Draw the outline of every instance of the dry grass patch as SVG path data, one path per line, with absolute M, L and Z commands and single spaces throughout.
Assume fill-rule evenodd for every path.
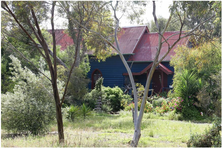
M 29 136 L 23 136 L 12 138 L 1 138 L 1 146 L 4 147 L 61 147 L 59 146 L 68 147 L 130 147 L 129 143 L 133 136 L 133 125 L 131 112 L 120 112 L 120 114 L 118 115 L 95 114 L 89 117 L 85 120 L 80 118 L 74 122 L 64 121 L 65 142 L 62 146 L 58 144 L 58 134 L 48 134 L 44 136 L 35 136 L 37 137 Z M 148 114 L 144 114 L 144 118 L 142 124 L 142 133 L 140 141 L 138 147 L 186 147 L 186 143 L 190 137 L 191 134 L 198 133 L 203 133 L 205 129 L 211 127 L 211 124 L 194 123 L 188 122 L 177 121 L 156 119 L 150 119 Z M 56 131 L 56 123 L 50 127 L 50 132 Z M 1 133 L 4 134 L 4 131 Z

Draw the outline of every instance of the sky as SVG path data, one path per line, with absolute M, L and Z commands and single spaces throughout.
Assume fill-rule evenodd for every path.
M 131 26 L 142 25 L 146 25 L 153 20 L 153 16 L 152 13 L 153 9 L 153 5 L 152 0 L 144 0 L 148 2 L 148 3 L 145 10 L 146 10 L 144 15 L 141 16 L 142 20 L 142 23 L 138 24 L 137 22 L 130 22 L 130 20 L 125 17 L 127 16 L 123 16 L 120 20 L 120 26 L 122 27 Z M 156 13 L 157 17 L 161 16 L 165 18 L 168 18 L 170 14 L 169 11 L 169 6 L 174 2 L 171 0 L 156 0 Z M 61 18 L 55 18 L 55 21 L 59 23 L 55 23 L 55 28 L 58 29 L 65 29 L 64 26 L 67 26 L 67 20 L 60 17 Z M 51 29 L 51 25 L 50 22 L 45 22 L 44 25 L 44 29 L 46 26 L 46 29 Z M 121 16 L 121 15 L 122 14 L 118 15 Z M 46 24 L 48 25 L 45 25 Z
M 136 23 L 136 22 L 132 24 L 129 20 L 123 17 L 121 21 L 120 22 L 120 26 L 126 26 L 143 25 L 147 25 L 147 23 L 152 21 L 153 19 L 154 21 L 152 13 L 153 11 L 153 5 L 152 1 L 148 1 L 148 3 L 145 10 L 146 10 L 145 14 L 140 17 L 143 19 L 143 23 L 139 24 Z M 173 2 L 172 0 L 156 0 L 156 13 L 157 19 L 160 15 L 161 16 L 165 18 L 169 18 L 170 13 L 169 12 L 169 8 L 170 4 L 174 3 Z

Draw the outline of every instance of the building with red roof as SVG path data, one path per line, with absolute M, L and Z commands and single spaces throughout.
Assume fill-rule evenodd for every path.
M 129 65 L 133 73 L 135 82 L 145 85 L 146 79 L 153 62 L 157 50 L 158 44 L 158 33 L 150 33 L 147 26 L 134 26 L 132 27 L 122 27 L 118 34 L 118 39 L 121 53 L 123 54 Z M 104 77 L 104 86 L 108 86 L 112 87 L 117 86 L 122 87 L 122 88 L 129 84 L 128 74 L 122 62 L 119 57 L 119 55 L 115 55 L 106 59 L 107 60 L 103 62 L 99 62 L 92 56 L 94 55 L 89 54 L 91 70 L 89 71 L 88 76 L 91 80 L 88 88 L 94 88 L 96 80 L 100 77 Z M 179 46 L 185 45 L 187 46 L 189 41 L 188 37 L 180 40 L 163 60 L 158 66 L 155 71 L 153 77 L 150 88 L 154 89 L 155 94 L 165 90 L 168 90 L 170 85 L 172 85 L 172 81 L 174 70 L 169 64 L 171 57 L 175 54 L 174 50 Z M 61 50 L 65 50 L 68 46 L 73 44 L 72 39 L 62 30 L 56 30 L 56 39 L 57 45 L 61 45 Z M 166 39 L 170 37 L 168 41 L 169 45 L 172 45 L 177 39 L 179 35 L 179 31 L 172 31 L 170 32 L 165 32 L 163 36 Z M 160 54 L 159 59 L 162 58 L 168 49 L 168 44 L 164 43 L 161 50 Z

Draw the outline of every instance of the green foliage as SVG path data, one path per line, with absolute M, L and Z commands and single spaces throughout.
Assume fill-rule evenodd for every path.
M 186 30 L 190 30 L 193 28 L 202 21 L 208 19 L 208 21 L 201 26 L 199 28 L 194 34 L 198 34 L 196 39 L 195 39 L 198 43 L 202 43 L 206 42 L 210 40 L 214 37 L 221 37 L 221 19 L 220 15 L 221 11 L 221 2 L 209 1 L 175 1 L 172 7 L 170 8 L 173 14 L 177 14 L 177 13 L 181 14 L 181 15 L 184 20 L 184 24 L 188 29 Z M 212 16 L 216 14 L 216 15 L 217 16 L 213 17 Z
M 162 102 L 166 99 L 162 97 L 158 98 L 157 100 L 153 100 L 152 103 L 152 104 L 154 108 L 158 106 L 161 106 Z M 154 98 L 155 98 L 155 97 L 154 96 Z
M 116 86 L 116 87 L 113 88 L 107 87 L 104 88 L 104 91 L 106 95 L 106 98 L 105 99 L 109 102 L 113 112 L 115 112 L 119 111 L 123 109 L 123 105 L 122 107 L 121 102 L 124 99 L 129 99 L 129 96 L 124 94 L 123 93 L 122 89 L 120 89 L 120 88 Z
M 75 118 L 79 116 L 80 114 L 80 108 L 77 106 L 71 105 L 68 110 L 67 113 L 67 117 L 66 118 L 73 122 L 74 122 Z
M 55 119 L 55 104 L 53 98 L 51 85 L 50 81 L 43 76 L 34 74 L 33 72 L 26 67 L 22 68 L 19 60 L 13 56 L 10 56 L 11 60 L 12 60 L 12 64 L 11 64 L 13 68 L 11 68 L 13 77 L 12 76 L 12 81 L 17 83 L 13 89 L 13 93 L 9 92 L 2 94 L 2 124 L 5 129 L 13 132 L 20 133 L 26 133 L 30 132 L 32 134 L 36 135 L 45 132 L 49 123 Z M 50 76 L 49 71 L 44 71 L 43 66 L 44 68 L 44 62 L 41 58 L 40 63 L 41 72 L 42 71 L 48 76 Z M 59 93 L 61 95 L 63 83 L 59 81 L 58 83 Z
M 194 105 L 182 103 L 182 107 L 181 114 L 182 115 L 184 119 L 189 120 L 198 120 L 196 121 L 201 120 L 204 118 L 201 116 L 201 113 Z
M 144 112 L 147 113 L 154 111 L 153 110 L 153 105 L 149 102 L 147 100 L 145 105 Z
M 138 102 L 138 112 L 140 109 L 144 93 L 144 89 L 145 89 L 143 85 L 139 83 L 136 83 L 137 90 Z M 130 102 L 132 102 L 131 98 L 130 100 L 129 100 L 125 102 L 124 103 L 124 110 L 128 111 L 135 108 L 135 104 Z M 153 105 L 148 101 L 147 100 L 145 104 L 144 111 L 145 113 L 152 112 L 153 110 Z
M 182 108 L 182 103 L 184 100 L 182 98 L 178 97 L 176 98 L 170 98 L 164 99 L 166 98 L 160 98 L 157 100 L 153 100 L 153 106 L 155 107 L 155 111 L 158 113 L 166 113 L 170 111 L 174 111 L 176 113 L 181 112 Z M 172 114 L 171 112 L 172 116 L 174 116 L 173 114 Z M 171 117 L 173 118 L 175 117 Z
M 196 74 L 193 72 L 187 71 L 189 70 L 184 70 L 183 73 L 176 73 L 174 76 L 174 81 L 173 85 L 175 94 L 180 97 L 184 99 L 186 103 L 191 104 L 191 98 L 195 100 L 193 101 L 197 101 L 197 99 L 192 96 L 196 96 L 197 93 L 201 87 L 202 84 L 201 79 L 198 79 Z
M 182 103 L 184 100 L 182 98 L 178 97 L 177 98 L 173 98 L 169 103 L 169 106 L 171 110 L 175 110 L 176 112 L 180 112 L 182 108 Z
M 82 106 L 78 107 L 80 106 L 76 106 L 72 105 L 69 107 L 64 108 L 63 110 L 63 114 L 65 114 L 67 119 L 72 122 L 76 121 L 76 117 L 77 118 L 81 116 L 83 116 L 83 117 L 85 120 L 87 116 L 91 115 L 92 111 L 91 113 L 91 108 L 87 107 L 83 102 Z
M 102 88 L 102 86 L 103 78 L 99 78 L 96 82 L 95 87 L 92 91 L 91 89 L 91 92 L 86 94 L 84 97 L 84 101 L 86 102 L 87 106 L 88 106 L 92 109 L 94 109 L 96 107 L 96 103 L 99 98 L 101 98 L 103 101 L 105 97 L 105 94 Z
M 154 111 L 153 110 L 153 105 L 149 102 L 147 100 L 145 105 L 144 112 L 147 113 Z M 125 106 L 124 105 L 124 110 L 127 111 L 129 111 L 135 108 L 135 104 L 133 103 L 131 103 L 129 104 Z M 140 108 L 142 100 L 140 99 L 139 98 L 138 105 L 138 110 L 139 112 Z
M 216 40 L 218 41 L 213 41 L 208 43 L 204 43 L 201 45 L 197 47 L 192 48 L 182 47 L 177 48 L 177 50 L 175 50 L 176 53 L 172 58 L 170 62 L 170 65 L 174 67 L 176 73 L 181 72 L 186 69 L 189 70 L 197 72 L 197 75 L 205 80 L 207 80 L 211 74 L 217 74 L 221 67 L 221 45 L 220 41 Z
M 75 67 L 71 75 L 71 76 L 67 90 L 67 96 L 69 96 L 65 101 L 65 103 L 70 104 L 74 104 L 78 102 L 80 102 L 82 103 L 83 96 L 87 93 L 88 89 L 87 87 L 88 87 L 89 80 L 87 77 L 87 73 L 89 72 L 90 68 L 88 56 L 84 56 L 81 60 L 79 67 Z M 74 46 L 68 46 L 66 50 L 64 51 L 58 50 L 58 57 L 70 68 L 73 62 L 74 62 L 73 58 L 75 50 L 74 51 Z M 66 81 L 68 77 L 69 71 L 65 68 L 63 66 L 59 66 L 58 64 L 58 78 L 61 80 Z
M 174 89 L 174 94 L 167 93 L 173 97 L 177 96 L 181 97 L 185 100 L 183 103 L 184 110 L 182 111 L 185 117 L 192 116 L 184 112 L 189 112 L 193 115 L 199 117 L 199 111 L 197 111 L 197 107 L 206 114 L 211 115 L 214 111 L 212 110 L 217 110 L 218 115 L 220 116 L 220 107 L 216 107 L 221 97 L 221 78 L 220 74 L 221 64 L 221 52 L 220 47 L 221 45 L 219 41 L 215 41 L 210 43 L 204 43 L 203 45 L 193 48 L 180 47 L 176 51 L 176 55 L 172 58 L 170 63 L 175 69 L 175 74 L 173 79 L 174 81 L 173 85 Z M 190 106 L 194 103 L 195 104 L 194 111 L 190 110 Z
M 214 118 L 215 122 L 214 120 L 213 127 L 211 129 L 207 130 L 206 130 L 204 134 L 197 134 L 191 135 L 190 139 L 188 140 L 187 145 L 189 147 L 221 147 L 221 133 L 220 135 L 221 129 L 221 119 L 219 118 Z
M 1 87 L 2 85 L 1 89 L 1 93 L 12 92 L 15 84 L 15 82 L 14 82 L 10 79 L 11 75 L 11 70 L 8 68 L 10 67 L 9 62 L 11 61 L 9 57 L 8 57 L 10 53 L 7 52 L 7 50 L 6 52 L 4 48 L 2 48 L 1 57 Z
M 183 118 L 181 114 L 176 113 L 176 110 L 172 110 L 174 111 L 170 111 L 168 115 L 168 119 L 171 120 L 183 120 Z
M 143 85 L 139 83 L 136 83 L 137 90 L 137 94 L 138 98 L 142 99 L 143 95 L 144 95 L 144 91 L 145 89 Z
M 109 56 L 110 56 L 112 52 L 112 48 L 106 44 L 102 38 L 98 35 L 90 32 L 91 31 L 84 30 L 79 24 L 72 20 L 75 20 L 79 22 L 83 25 L 87 27 L 88 29 L 93 30 L 99 33 L 103 36 L 111 40 L 113 40 L 113 36 L 110 35 L 113 33 L 113 18 L 112 20 L 110 9 L 107 9 L 106 4 L 106 2 L 100 1 L 71 1 L 69 2 L 59 2 L 61 7 L 59 10 L 61 16 L 67 16 L 68 24 L 68 30 L 69 34 L 72 38 L 75 45 L 79 44 L 79 48 L 83 48 L 79 51 L 84 51 L 80 54 L 84 55 L 87 50 L 93 51 L 93 53 L 96 57 L 96 58 L 100 60 L 104 60 Z M 89 13 L 84 13 L 86 12 L 91 12 Z M 89 18 L 93 18 L 94 19 L 89 19 Z M 80 9 L 83 8 L 85 9 Z
M 102 84 L 103 78 L 101 78 L 97 80 L 96 84 L 95 89 L 94 89 L 84 97 L 86 99 L 84 99 L 88 106 L 92 109 L 94 109 L 97 101 L 100 96 L 102 100 L 102 110 L 107 112 L 111 111 L 116 112 L 122 109 L 123 109 L 123 105 L 130 99 L 130 96 L 128 95 L 123 94 L 123 91 L 117 86 L 113 88 L 109 87 L 106 87 L 102 86 Z
M 167 27 L 166 31 L 179 31 L 180 29 L 180 24 L 178 16 L 174 15 L 173 15 L 169 24 L 168 29 Z M 162 17 L 158 17 L 157 22 L 158 20 L 158 24 L 159 26 L 161 31 L 163 31 L 163 30 L 165 27 L 167 23 L 168 19 Z M 154 21 L 152 19 L 151 24 L 147 24 L 150 26 L 148 27 L 150 32 L 159 32 L 156 26 Z
M 35 66 L 39 68 L 37 65 L 39 60 L 40 60 L 40 56 L 41 56 L 36 47 L 31 40 L 22 30 L 14 19 L 10 14 L 6 13 L 6 11 L 2 11 L 2 18 L 4 18 L 4 23 L 2 23 L 3 27 L 2 28 L 2 34 L 7 38 L 2 38 L 2 47 L 6 50 L 11 50 L 11 54 L 13 54 L 21 61 L 22 65 L 27 67 L 33 72 L 37 74 L 38 72 L 36 68 L 31 64 L 24 59 L 19 53 L 20 51 L 26 58 L 30 61 L 35 64 Z M 36 17 L 38 21 L 38 23 L 40 23 L 48 18 L 47 12 L 49 11 L 49 7 L 48 3 L 41 1 L 43 2 L 37 2 L 39 1 L 34 2 L 28 1 L 24 2 L 14 1 L 12 2 L 7 2 L 9 6 L 15 15 L 15 16 L 25 29 L 36 42 L 38 45 L 39 43 L 37 39 L 36 39 L 33 31 L 30 27 L 29 22 L 33 25 L 32 22 L 34 22 L 31 12 L 30 8 L 32 7 L 35 12 Z M 41 32 L 47 43 L 49 48 L 51 48 L 52 38 L 48 31 L 47 31 L 43 29 Z M 16 51 L 11 45 L 13 45 L 19 52 Z M 27 9 L 22 9 L 25 8 Z
M 77 67 L 76 67 L 73 72 L 71 76 L 70 81 L 68 87 L 67 95 L 70 95 L 71 96 L 71 100 L 66 100 L 70 103 L 73 104 L 75 100 L 82 100 L 84 96 L 87 92 L 88 91 L 87 87 L 89 82 L 89 79 L 84 75 L 82 74 L 84 73 L 82 69 Z
M 157 113 L 162 113 L 160 114 L 168 112 L 170 109 L 169 105 L 168 105 L 166 100 L 164 99 L 161 105 L 161 107 L 157 106 L 156 109 L 155 109 Z
M 98 91 L 102 91 L 102 86 L 104 78 L 102 78 L 102 77 L 98 79 L 95 84 L 95 89 Z
M 221 115 L 221 72 L 220 72 L 216 74 L 213 74 L 209 77 L 210 81 L 205 83 L 205 84 L 201 89 L 197 95 L 198 100 L 200 103 L 200 105 L 206 114 L 211 115 L 214 111 L 219 118 Z
M 133 103 L 131 103 L 129 104 L 125 106 L 124 105 L 124 110 L 127 111 L 129 111 L 135 108 L 135 104 Z
M 83 103 L 83 105 L 81 107 L 81 112 L 85 120 L 86 116 L 87 116 L 91 114 L 91 109 L 88 107 Z

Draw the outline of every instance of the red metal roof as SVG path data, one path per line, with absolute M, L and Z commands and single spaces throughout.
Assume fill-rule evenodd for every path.
M 148 28 L 145 26 L 134 26 L 132 27 L 125 27 L 121 28 L 117 35 L 121 52 L 123 54 L 132 54 L 145 30 L 148 32 Z M 66 49 L 68 45 L 72 45 L 73 44 L 73 40 L 72 39 L 69 35 L 64 32 L 66 30 L 64 29 L 57 29 L 59 30 L 55 30 L 56 42 L 56 44 L 61 46 L 61 50 L 62 50 Z M 49 33 L 51 33 L 51 30 L 49 30 Z M 114 45 L 116 46 L 115 42 Z M 93 52 L 88 52 L 91 53 Z
M 158 45 L 158 33 L 144 33 L 139 43 L 134 51 L 135 54 L 133 56 L 132 55 L 128 61 L 153 61 L 156 54 L 157 49 Z M 180 45 L 186 45 L 188 40 L 188 37 L 180 40 L 173 48 L 170 52 L 164 59 L 163 61 L 170 61 L 172 55 L 173 56 L 175 54 L 174 49 L 175 49 Z M 164 55 L 168 50 L 168 45 L 167 43 L 163 43 L 161 51 L 159 57 L 159 59 L 163 57 Z M 180 33 L 178 32 L 180 31 L 175 31 L 173 32 L 165 32 L 163 36 L 164 36 L 165 39 L 174 34 Z M 175 35 L 168 40 L 168 43 L 171 45 L 176 41 L 179 35 Z M 164 41 L 164 39 L 161 40 Z
M 149 33 L 149 29 L 145 26 L 135 26 L 133 27 L 123 27 L 118 33 L 118 37 L 120 48 L 122 54 L 135 54 L 130 57 L 128 61 L 153 61 L 154 58 L 156 53 L 156 49 L 158 45 L 158 33 Z M 59 30 L 55 30 L 56 42 L 56 44 L 61 46 L 61 50 L 65 50 L 69 45 L 73 45 L 73 41 L 71 37 L 67 34 L 66 34 L 64 29 L 57 29 Z M 188 37 L 180 40 L 174 47 L 171 51 L 165 58 L 163 61 L 170 61 L 171 57 L 171 56 L 175 54 L 174 50 L 177 46 L 182 45 L 186 45 L 188 40 Z M 168 48 L 168 44 L 164 43 L 162 47 L 162 49 L 160 53 L 159 59 L 167 52 Z M 168 40 L 169 44 L 171 45 L 175 42 L 178 37 L 178 35 L 174 36 Z M 179 32 L 167 32 L 164 34 L 164 38 L 167 38 L 172 35 L 177 33 Z M 87 54 L 92 54 L 92 51 L 88 51 Z M 48 31 L 51 33 L 51 30 Z
M 120 49 L 121 53 L 124 54 L 132 54 L 140 40 L 141 37 L 145 31 L 145 29 L 148 33 L 148 30 L 146 26 L 135 26 L 133 27 L 125 27 L 121 28 L 121 29 L 117 36 L 118 38 Z M 115 42 L 114 45 L 116 46 Z
M 56 45 L 60 45 L 61 46 L 61 50 L 65 50 L 67 47 L 68 46 L 73 45 L 73 41 L 71 37 L 66 33 L 65 34 L 65 29 L 56 29 L 55 31 Z M 49 33 L 52 33 L 52 30 L 48 30 Z
M 159 64 L 159 69 L 166 73 L 167 75 L 172 74 L 173 74 L 173 71 L 172 71 L 160 63 Z
M 161 70 L 168 75 L 171 74 L 173 74 L 173 71 L 172 71 L 163 65 L 164 64 L 159 63 L 158 67 L 157 68 Z M 154 64 L 152 63 L 150 64 L 145 68 L 141 71 L 139 72 L 131 73 L 134 75 L 141 75 L 148 71 L 152 66 Z M 128 75 L 128 73 L 123 73 L 123 75 Z

